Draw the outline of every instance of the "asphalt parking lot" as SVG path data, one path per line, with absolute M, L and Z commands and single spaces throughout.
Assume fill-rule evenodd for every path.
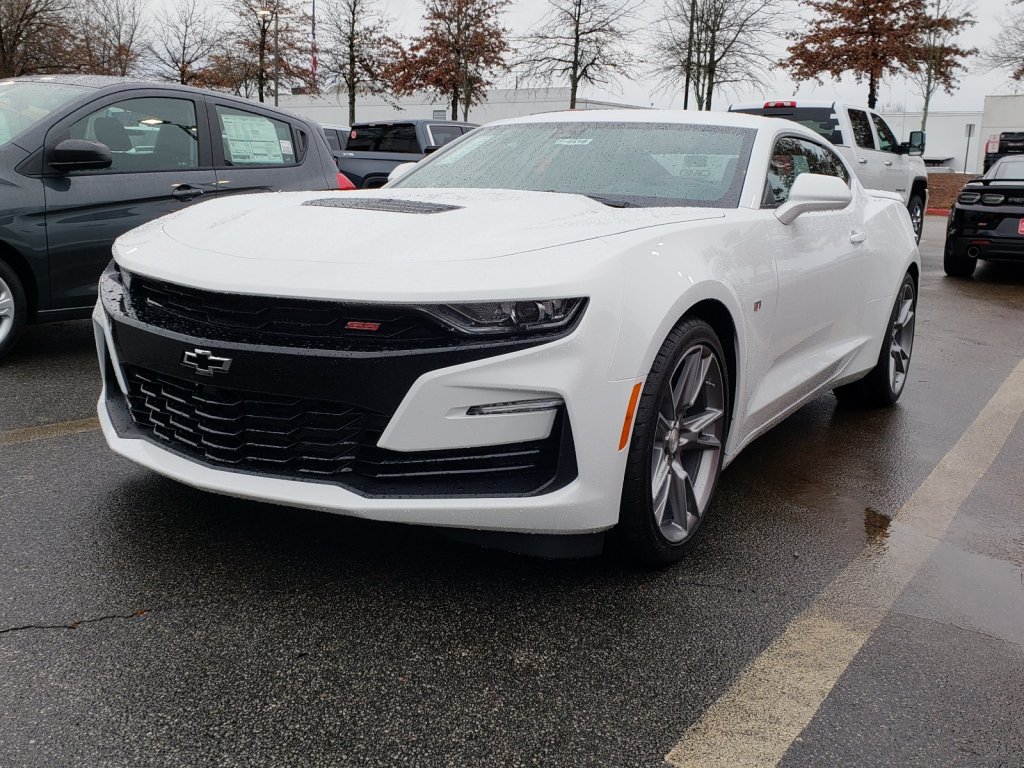
M 942 274 L 942 219 L 929 217 L 922 247 L 924 266 L 911 380 L 899 406 L 882 412 L 841 408 L 830 394 L 815 400 L 746 450 L 725 474 L 702 540 L 684 564 L 658 571 L 636 570 L 609 558 L 551 562 L 477 548 L 429 530 L 379 524 L 213 496 L 165 480 L 109 453 L 93 419 L 99 382 L 89 321 L 31 328 L 0 374 L 0 766 L 665 766 L 1023 766 L 1024 746 L 1024 266 L 981 265 L 972 281 L 951 280 Z

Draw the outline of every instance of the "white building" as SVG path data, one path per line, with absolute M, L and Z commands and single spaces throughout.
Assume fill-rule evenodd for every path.
M 565 110 L 569 108 L 569 88 L 518 88 L 488 90 L 486 102 L 471 108 L 468 122 L 483 124 L 494 120 L 545 112 Z M 419 94 L 398 99 L 396 105 L 379 96 L 360 94 L 356 104 L 356 117 L 359 122 L 400 119 L 450 119 L 450 102 L 431 94 Z M 333 91 L 317 95 L 282 95 L 279 100 L 280 106 L 303 115 L 323 124 L 347 125 L 348 121 L 348 96 L 346 91 Z M 578 99 L 576 109 L 581 110 L 619 108 L 637 108 L 632 105 L 598 101 L 590 99 Z
M 982 112 L 930 112 L 926 124 L 926 147 L 924 158 L 929 166 L 955 172 L 981 173 L 980 146 L 983 154 Z M 910 132 L 921 128 L 922 112 L 881 113 L 901 141 L 907 140 Z

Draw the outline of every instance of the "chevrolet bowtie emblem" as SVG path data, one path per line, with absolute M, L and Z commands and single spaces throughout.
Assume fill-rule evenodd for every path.
M 182 366 L 194 369 L 199 375 L 211 376 L 215 373 L 227 373 L 233 361 L 229 358 L 216 356 L 211 351 L 198 349 L 186 350 L 183 355 Z

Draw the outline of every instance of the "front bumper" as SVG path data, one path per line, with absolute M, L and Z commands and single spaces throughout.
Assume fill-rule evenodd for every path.
M 474 483 L 455 470 L 440 483 L 435 472 L 429 483 L 352 482 L 352 475 L 301 480 L 243 462 L 231 468 L 209 461 L 141 426 L 130 410 L 171 407 L 170 418 L 182 423 L 179 389 L 168 388 L 163 406 L 138 397 L 137 373 L 142 370 L 205 387 L 214 377 L 197 375 L 181 366 L 182 350 L 213 346 L 217 354 L 232 357 L 231 379 L 242 388 L 300 398 L 357 374 L 360 368 L 346 368 L 335 356 L 315 350 L 268 351 L 245 344 L 211 341 L 145 325 L 118 311 L 109 284 L 93 314 L 104 385 L 98 408 L 103 432 L 112 449 L 130 460 L 191 486 L 228 495 L 385 521 L 533 533 L 584 533 L 605 530 L 617 522 L 626 451 L 618 451 L 623 416 L 635 379 L 607 382 L 607 360 L 593 353 L 596 338 L 613 338 L 618 318 L 603 312 L 589 313 L 572 334 L 552 342 L 487 357 L 402 374 L 412 381 L 392 388 L 386 366 L 364 391 L 369 409 L 383 417 L 374 449 L 391 457 L 461 457 L 463 453 L 502 457 L 524 445 L 556 447 L 556 464 L 549 477 L 533 482 L 505 482 L 516 473 L 491 473 L 492 482 Z M 466 416 L 466 406 L 558 396 L 566 403 L 560 413 Z M 270 359 L 277 361 L 268 368 L 258 366 Z M 259 370 L 246 380 L 246 370 Z

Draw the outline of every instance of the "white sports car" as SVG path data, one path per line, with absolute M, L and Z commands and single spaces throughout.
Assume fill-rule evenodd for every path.
M 98 414 L 112 450 L 169 477 L 218 493 L 387 521 L 536 534 L 615 534 L 638 559 L 671 562 L 686 550 L 706 515 L 722 469 L 751 441 L 823 391 L 881 406 L 895 403 L 904 388 L 913 343 L 920 263 L 911 222 L 896 195 L 864 190 L 842 158 L 816 134 L 788 121 L 718 113 L 611 111 L 549 114 L 492 123 L 451 144 L 379 191 L 228 196 L 155 221 L 118 239 L 94 315 L 104 385 Z

